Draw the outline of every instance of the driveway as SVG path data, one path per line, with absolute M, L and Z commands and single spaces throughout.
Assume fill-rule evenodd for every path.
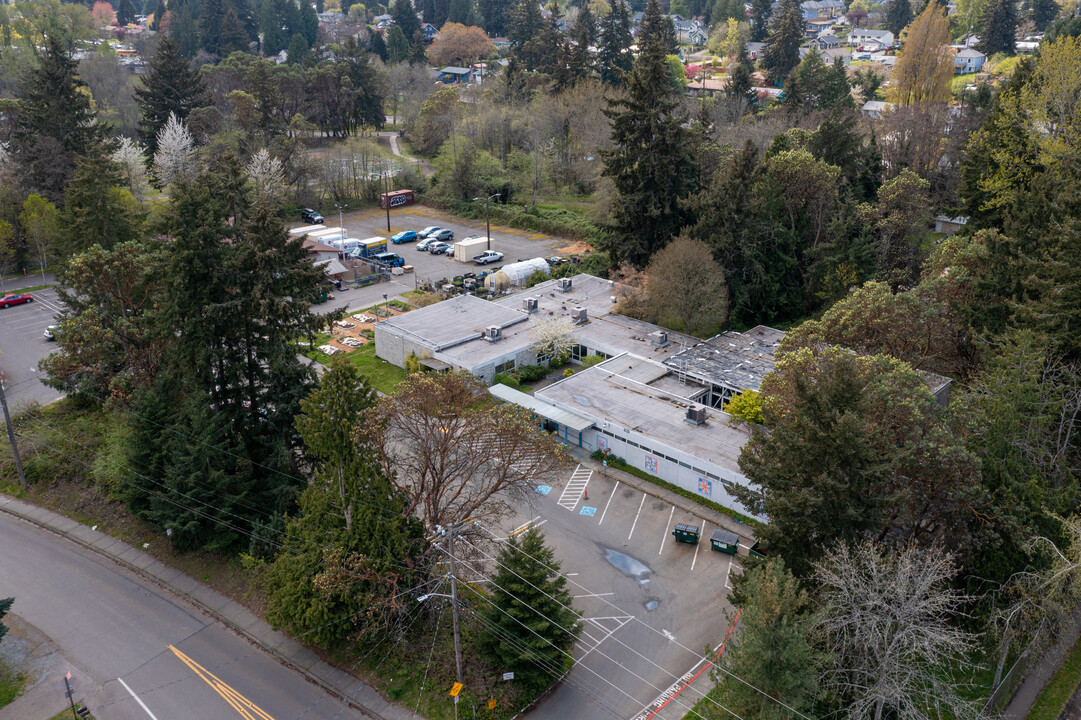
M 566 472 L 559 484 L 540 486 L 517 516 L 492 533 L 502 539 L 531 525 L 541 528 L 561 565 L 577 608 L 583 615 L 583 632 L 574 654 L 576 664 L 563 683 L 528 716 L 535 720 L 563 720 L 580 717 L 632 719 L 702 659 L 707 645 L 713 649 L 721 642 L 728 627 L 723 611 L 732 609 L 727 599 L 732 574 L 741 572 L 738 558 L 710 550 L 709 538 L 715 527 L 660 499 L 606 476 L 584 469 Z M 698 545 L 675 542 L 671 531 L 678 522 L 699 526 L 702 539 Z M 671 710 L 689 711 L 694 701 L 680 696 L 671 700 Z
M 43 338 L 45 327 L 55 322 L 55 317 L 61 310 L 55 287 L 30 293 L 36 301 L 0 310 L 0 365 L 5 377 L 5 391 L 9 408 L 15 411 L 21 406 L 34 402 L 46 404 L 60 397 L 61 393 L 45 386 L 40 381 L 42 374 L 37 369 L 38 362 L 49 354 L 55 347 L 54 343 Z

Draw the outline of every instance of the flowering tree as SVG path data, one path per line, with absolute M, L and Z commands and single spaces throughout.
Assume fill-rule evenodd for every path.
M 121 172 L 133 196 L 141 202 L 145 196 L 147 188 L 147 177 L 144 154 L 142 148 L 130 138 L 121 136 L 118 140 L 118 145 L 111 157 L 121 167 Z
M 154 157 L 154 173 L 161 184 L 170 184 L 179 180 L 190 179 L 196 174 L 197 166 L 194 140 L 184 124 L 175 114 L 171 113 L 168 121 L 158 135 L 158 149 Z
M 576 341 L 573 335 L 575 325 L 568 317 L 555 317 L 550 319 L 540 320 L 534 325 L 530 332 L 534 341 L 531 347 L 539 358 L 555 359 L 569 354 Z
M 246 169 L 249 176 L 256 188 L 257 197 L 262 198 L 266 196 L 273 198 L 281 194 L 284 189 L 285 183 L 284 172 L 280 160 L 271 156 L 265 148 L 261 148 L 252 157 Z

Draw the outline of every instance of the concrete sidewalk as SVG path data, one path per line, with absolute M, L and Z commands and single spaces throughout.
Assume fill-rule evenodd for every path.
M 323 662 L 314 652 L 295 640 L 274 629 L 245 608 L 173 568 L 167 566 L 145 552 L 60 514 L 4 494 L 0 494 L 0 512 L 8 513 L 63 536 L 88 549 L 129 569 L 190 603 L 273 656 L 284 665 L 301 673 L 311 682 L 369 717 L 386 720 L 409 720 L 416 717 L 413 712 L 386 699 L 379 692 L 345 672 Z

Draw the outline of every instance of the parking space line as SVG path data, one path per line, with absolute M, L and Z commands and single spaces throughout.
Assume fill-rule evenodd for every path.
M 591 598 L 597 598 L 609 596 L 613 596 L 615 592 L 607 592 L 605 593 L 593 593 L 589 594 L 577 595 L 573 596 L 574 599 Z
M 609 505 L 617 492 L 620 484 L 620 481 L 617 480 L 615 485 L 602 513 L 602 514 L 598 523 L 598 526 L 602 524 Z
M 643 492 L 642 498 L 638 512 L 637 512 L 629 534 L 627 539 L 629 540 L 633 534 L 637 521 L 639 517 L 646 498 L 646 494 L 647 493 Z
M 702 543 L 698 543 L 692 560 L 691 571 L 693 571 L 696 563 L 698 553 Z M 703 526 L 703 537 L 707 534 L 708 530 L 708 524 Z
M 729 560 L 725 576 L 725 587 L 728 589 L 732 589 L 732 587 L 729 583 L 729 577 L 732 565 L 733 559 L 730 555 Z
M 670 512 L 670 516 L 665 526 L 659 550 L 658 551 L 658 555 L 662 554 L 668 534 L 668 528 L 670 527 L 672 519 L 674 515 L 674 511 L 675 507 L 673 505 Z

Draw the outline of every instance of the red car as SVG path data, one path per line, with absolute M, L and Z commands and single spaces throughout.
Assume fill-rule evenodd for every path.
M 33 302 L 34 298 L 28 294 L 8 294 L 0 298 L 0 308 L 6 308 L 12 305 L 16 305 L 26 303 Z

